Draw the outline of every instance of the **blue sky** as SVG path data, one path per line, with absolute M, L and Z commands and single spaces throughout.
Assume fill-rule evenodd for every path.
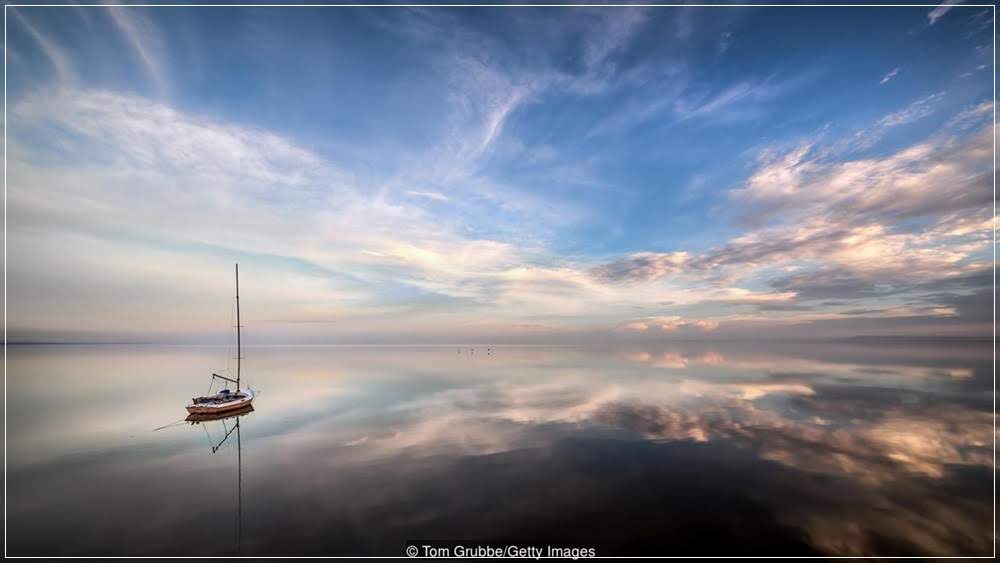
M 23 338 L 203 337 L 227 322 L 231 262 L 242 263 L 248 317 L 261 341 L 568 341 L 603 338 L 988 334 L 991 273 L 992 163 L 992 9 L 957 5 L 934 8 L 242 8 L 25 7 L 8 9 L 8 323 Z

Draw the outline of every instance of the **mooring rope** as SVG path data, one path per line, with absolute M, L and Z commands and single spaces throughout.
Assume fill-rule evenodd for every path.
M 152 431 L 155 431 L 167 428 L 183 423 L 187 422 L 186 421 L 185 419 L 179 419 L 179 420 L 160 427 L 152 429 Z

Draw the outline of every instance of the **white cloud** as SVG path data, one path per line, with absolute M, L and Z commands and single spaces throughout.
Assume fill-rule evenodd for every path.
M 155 241 L 159 244 L 210 245 L 236 255 L 271 255 L 292 258 L 332 271 L 369 280 L 368 298 L 394 281 L 440 287 L 444 292 L 457 281 L 520 263 L 513 249 L 504 243 L 464 237 L 453 222 L 354 188 L 350 176 L 309 150 L 270 132 L 216 122 L 137 97 L 105 92 L 59 90 L 40 93 L 11 108 L 10 206 L 12 244 L 23 244 L 34 230 L 74 232 L 105 238 Z M 23 143 L 33 132 L 57 129 L 65 145 L 56 149 Z M 51 275 L 59 275 L 57 260 L 45 265 Z M 73 155 L 72 163 L 63 161 L 65 153 Z M 358 280 L 353 289 L 367 285 Z
M 54 308 L 42 306 L 46 294 L 32 288 L 84 287 L 59 255 L 67 245 L 78 248 L 77 260 L 92 266 L 86 280 L 109 275 L 126 287 L 138 287 L 160 265 L 165 284 L 190 288 L 189 294 L 213 287 L 206 276 L 213 262 L 236 259 L 256 261 L 256 277 L 279 281 L 283 271 L 297 272 L 297 287 L 261 295 L 260 311 L 267 318 L 303 324 L 350 318 L 334 329 L 377 330 L 403 326 L 455 331 L 486 318 L 496 325 L 529 319 L 620 314 L 635 302 L 656 302 L 664 292 L 637 292 L 627 300 L 568 261 L 562 262 L 541 248 L 467 234 L 449 199 L 449 212 L 436 214 L 420 206 L 420 200 L 439 201 L 449 195 L 411 190 L 412 199 L 397 202 L 390 193 L 358 189 L 351 176 L 321 156 L 277 134 L 192 115 L 141 97 L 108 92 L 60 89 L 39 92 L 10 108 L 11 147 L 9 176 L 10 242 L 19 249 L 12 264 L 12 291 L 23 298 L 12 316 L 15 325 L 42 327 L 59 319 Z M 87 301 L 67 301 L 61 314 L 88 320 L 83 308 L 104 306 L 100 325 L 139 330 L 155 317 L 139 313 L 147 296 L 128 291 L 100 294 L 91 283 Z M 192 304 L 176 305 L 169 327 L 203 326 L 207 312 L 203 300 L 162 291 L 162 299 Z M 406 319 L 385 313 L 393 308 L 391 296 L 400 291 L 425 304 L 407 309 Z M 59 144 L 38 145 L 27 141 L 42 131 L 58 133 Z M 200 271 L 194 284 L 181 282 L 189 269 Z M 73 271 L 87 270 L 79 263 Z
M 625 332 L 637 332 L 641 333 L 652 332 L 661 332 L 672 333 L 684 330 L 692 330 L 696 332 L 712 332 L 718 329 L 720 325 L 717 321 L 704 319 L 685 319 L 679 316 L 658 316 L 627 322 L 618 327 Z
M 827 162 L 809 156 L 809 146 L 790 152 L 779 160 L 763 165 L 749 180 L 745 186 L 732 192 L 735 199 L 756 208 L 756 212 L 768 218 L 786 211 L 813 212 L 823 208 L 838 218 L 851 219 L 876 216 L 899 218 L 931 215 L 985 204 L 983 186 L 991 173 L 992 145 L 991 128 L 987 127 L 961 139 L 945 136 L 935 136 L 885 157 L 836 162 Z
M 592 269 L 598 281 L 630 283 L 628 287 L 692 285 L 700 288 L 698 295 L 683 302 L 688 310 L 717 311 L 705 317 L 731 328 L 765 321 L 769 318 L 803 321 L 838 318 L 838 309 L 801 307 L 800 303 L 825 292 L 858 294 L 847 299 L 871 298 L 864 313 L 870 317 L 956 317 L 959 311 L 946 300 L 921 301 L 913 287 L 935 287 L 969 278 L 987 270 L 990 227 L 988 217 L 992 160 L 992 128 L 988 125 L 973 133 L 956 136 L 941 134 L 883 157 L 831 162 L 809 143 L 780 154 L 768 153 L 750 179 L 729 193 L 738 217 L 748 221 L 749 230 L 723 244 L 700 252 L 639 252 Z M 798 284 L 782 286 L 775 281 L 791 270 L 825 283 L 818 287 Z M 756 307 L 755 314 L 724 314 L 711 307 L 713 303 Z M 624 331 L 644 332 L 658 325 L 646 318 L 625 323 Z M 769 278 L 778 292 L 749 291 L 743 286 L 768 284 Z M 846 280 L 821 280 L 820 272 L 842 272 Z M 682 322 L 676 317 L 662 327 Z M 945 132 L 959 128 L 946 126 Z

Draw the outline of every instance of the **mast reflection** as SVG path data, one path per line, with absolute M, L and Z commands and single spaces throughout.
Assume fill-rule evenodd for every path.
M 206 433 L 209 437 L 212 453 L 216 453 L 235 431 L 236 436 L 237 456 L 238 507 L 237 512 L 237 538 L 236 553 L 241 554 L 242 528 L 242 453 L 240 429 L 240 418 L 254 412 L 253 406 L 249 404 L 244 408 L 226 413 L 210 414 L 191 414 L 184 420 L 193 425 L 217 421 L 222 423 L 224 435 L 217 443 L 213 441 L 206 427 Z

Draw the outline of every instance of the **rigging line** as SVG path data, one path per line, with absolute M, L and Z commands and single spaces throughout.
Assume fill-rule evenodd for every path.
M 152 429 L 151 431 L 155 431 L 164 429 L 180 424 L 184 423 L 187 421 L 184 419 L 179 419 L 179 420 L 157 428 Z
M 232 351 L 232 331 L 230 337 L 227 341 L 226 349 L 227 365 L 227 372 L 231 373 L 231 363 L 233 354 Z M 230 319 L 229 325 L 232 330 L 234 324 L 235 310 L 235 297 L 231 298 Z
M 202 426 L 204 430 L 209 443 L 210 448 L 214 448 L 214 443 L 207 429 L 207 425 L 203 424 L 200 426 Z
M 247 342 L 247 334 L 245 330 L 243 330 L 243 340 Z M 248 379 L 246 373 L 246 369 L 244 365 L 243 371 L 244 369 L 244 379 Z M 245 356 L 241 353 L 243 352 L 238 352 L 238 356 L 239 355 L 244 357 L 240 359 L 245 359 Z M 249 380 L 248 380 L 247 387 L 249 387 Z M 244 327 L 245 329 L 245 325 L 243 325 Z M 240 330 L 239 328 L 236 330 Z

